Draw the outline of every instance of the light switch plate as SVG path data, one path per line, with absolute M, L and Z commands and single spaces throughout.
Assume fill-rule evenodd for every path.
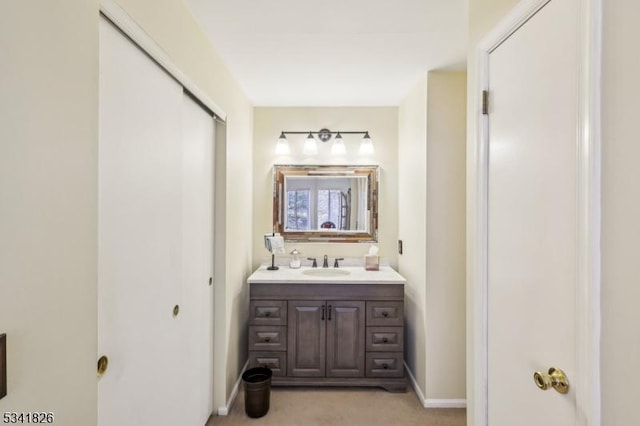
M 0 399 L 7 395 L 7 367 L 6 363 L 7 359 L 6 350 L 6 334 L 0 334 Z

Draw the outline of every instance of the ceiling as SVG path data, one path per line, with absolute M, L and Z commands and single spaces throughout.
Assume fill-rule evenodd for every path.
M 257 106 L 387 106 L 398 105 L 421 76 L 430 70 L 464 69 L 466 57 L 467 25 L 467 0 L 270 0 L 185 0 L 186 4 L 252 103 Z

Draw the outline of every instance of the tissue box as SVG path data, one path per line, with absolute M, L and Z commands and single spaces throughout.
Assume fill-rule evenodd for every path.
M 369 255 L 365 255 L 365 269 L 368 270 L 375 270 L 375 271 L 379 270 L 379 256 Z

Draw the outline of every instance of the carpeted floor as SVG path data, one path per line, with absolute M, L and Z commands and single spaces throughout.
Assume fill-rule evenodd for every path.
M 290 426 L 332 426 L 336 425 L 355 426 L 370 426 L 374 425 L 395 426 L 466 426 L 466 409 L 424 409 L 416 395 L 410 387 L 407 393 L 390 393 L 382 389 L 366 388 L 313 388 L 284 388 L 278 387 L 271 390 L 269 411 L 264 417 L 256 419 L 249 418 L 245 412 L 243 391 L 239 393 L 232 409 L 228 416 L 213 416 L 205 426 L 251 425 Z

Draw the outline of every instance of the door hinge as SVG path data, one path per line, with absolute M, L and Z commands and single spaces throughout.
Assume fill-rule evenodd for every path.
M 489 101 L 489 93 L 487 90 L 483 90 L 482 93 L 482 114 L 484 115 L 488 115 Z

